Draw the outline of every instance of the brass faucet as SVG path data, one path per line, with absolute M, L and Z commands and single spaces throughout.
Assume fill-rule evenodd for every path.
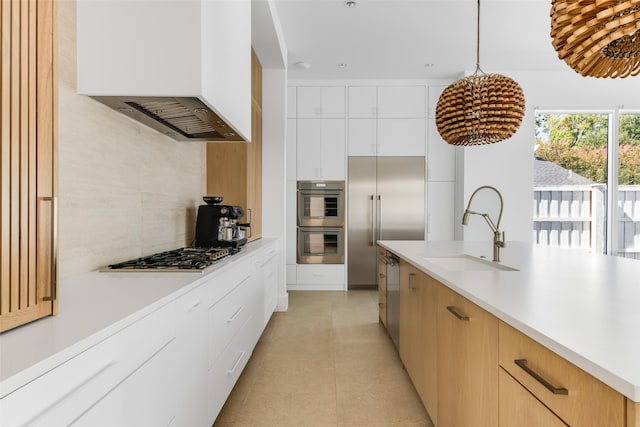
M 467 225 L 471 214 L 479 215 L 483 217 L 493 232 L 493 262 L 500 262 L 500 248 L 505 247 L 505 233 L 500 231 L 499 230 L 500 223 L 503 210 L 503 199 L 501 193 L 495 188 L 491 186 L 481 186 L 473 192 L 469 200 L 467 207 L 464 212 L 462 220 L 462 225 Z M 498 195 L 500 202 L 500 210 L 498 218 L 497 225 L 493 223 L 493 222 L 487 213 L 482 213 L 470 210 L 471 203 L 476 193 L 483 189 L 491 189 Z

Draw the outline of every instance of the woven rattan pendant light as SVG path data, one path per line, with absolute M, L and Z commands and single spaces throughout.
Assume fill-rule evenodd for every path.
M 444 140 L 451 145 L 464 146 L 489 144 L 499 142 L 512 136 L 518 128 L 524 115 L 525 102 L 523 93 L 518 83 L 508 77 L 498 74 L 485 74 L 480 67 L 480 0 L 477 1 L 477 62 L 474 74 L 457 81 L 447 87 L 440 96 L 436 108 L 436 124 L 438 131 Z
M 640 71 L 640 0 L 552 0 L 551 15 L 551 31 L 552 43 L 560 59 L 564 60 L 568 65 L 583 76 L 621 78 L 638 75 Z

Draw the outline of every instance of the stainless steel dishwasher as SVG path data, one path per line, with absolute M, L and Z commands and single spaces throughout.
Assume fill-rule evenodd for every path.
M 387 256 L 383 258 L 386 265 L 387 285 L 387 323 L 389 335 L 397 349 L 399 348 L 400 328 L 400 275 L 399 258 L 387 251 Z

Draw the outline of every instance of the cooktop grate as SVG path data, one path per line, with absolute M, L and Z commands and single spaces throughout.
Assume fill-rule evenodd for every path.
M 240 248 L 216 248 L 187 247 L 163 252 L 107 266 L 104 271 L 201 271 L 219 261 L 240 251 Z

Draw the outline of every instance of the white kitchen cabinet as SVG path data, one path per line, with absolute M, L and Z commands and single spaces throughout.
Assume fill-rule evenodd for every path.
M 297 118 L 345 118 L 345 86 L 333 86 L 311 87 L 301 86 L 297 88 L 297 100 L 296 104 Z
M 207 412 L 209 420 L 213 422 L 219 413 L 251 355 L 257 341 L 264 328 L 264 293 L 262 276 L 260 270 L 256 268 L 258 263 L 257 259 L 252 259 L 238 268 L 250 273 L 232 292 L 208 310 L 209 324 L 208 334 L 209 350 L 208 355 L 209 367 L 207 375 Z
M 456 213 L 454 208 L 455 182 L 435 181 L 427 181 L 427 198 L 426 240 L 433 241 L 449 241 L 454 240 L 454 234 L 456 217 Z
M 290 285 L 289 290 L 331 290 L 340 291 L 345 289 L 345 269 L 343 264 L 298 264 L 296 274 L 296 285 Z
M 270 248 L 264 256 L 261 267 L 261 274 L 263 279 L 264 305 L 264 317 L 261 330 L 266 326 L 276 308 L 278 297 L 278 267 L 277 250 L 274 243 L 273 248 Z
M 455 181 L 456 175 L 456 148 L 443 140 L 438 131 L 436 126 L 435 119 L 428 119 L 428 126 L 427 151 L 427 178 L 431 181 Z
M 377 133 L 377 119 L 349 119 L 348 124 L 348 156 L 374 156 L 378 154 Z
M 348 156 L 424 156 L 426 152 L 425 104 L 425 86 L 368 86 L 360 87 L 349 87 Z
M 145 317 L 85 351 L 71 358 L 55 368 L 0 400 L 0 426 L 10 427 L 27 425 L 49 427 L 69 425 L 85 413 L 104 399 L 110 407 L 117 406 L 133 417 L 145 416 L 136 412 L 135 405 L 148 405 L 150 400 L 159 402 L 167 400 L 166 391 L 173 381 L 174 363 L 166 363 L 168 359 L 173 362 L 169 345 L 175 338 L 174 312 L 175 304 L 171 303 L 149 314 Z M 165 382 L 162 389 L 149 389 L 144 397 L 135 392 L 147 376 L 149 367 L 153 370 L 162 364 L 162 373 L 158 373 L 158 381 Z M 167 425 L 175 414 L 176 406 L 170 398 L 158 416 L 167 422 L 163 424 L 131 424 L 144 426 Z M 134 379 L 125 385 L 125 379 L 138 371 L 143 372 L 142 376 Z M 143 367 L 160 353 L 164 353 L 150 365 Z M 98 425 L 126 425 L 117 422 Z M 104 414 L 103 410 L 97 408 L 95 414 Z M 117 414 L 112 414 L 108 420 L 113 420 Z
M 297 171 L 296 162 L 297 154 L 297 122 L 295 118 L 288 118 L 287 121 L 286 148 L 286 174 L 287 180 L 295 180 Z
M 426 149 L 426 138 L 425 119 L 378 119 L 377 124 L 377 134 L 378 156 L 424 156 Z
M 102 427 L 125 426 L 148 427 L 167 426 L 176 419 L 176 397 L 174 387 L 178 376 L 175 361 L 178 353 L 184 350 L 177 347 L 176 342 L 172 342 L 155 354 L 138 369 L 77 420 L 73 425 L 80 427 Z M 185 425 L 197 425 L 195 424 L 181 424 Z
M 425 124 L 425 119 L 349 119 L 348 146 L 348 156 L 424 156 L 426 151 Z
M 426 118 L 426 91 L 425 86 L 379 86 L 377 93 L 377 118 Z
M 177 418 L 177 425 L 192 426 L 203 426 L 207 425 L 206 377 L 202 373 L 207 371 L 207 302 L 216 283 L 209 281 L 176 300 L 176 320 L 177 331 L 176 346 L 180 349 L 182 356 L 180 360 L 183 367 L 180 371 L 179 379 L 174 386 L 176 395 L 180 396 Z
M 297 88 L 294 86 L 289 86 L 287 89 L 287 118 L 296 118 L 297 110 Z
M 348 118 L 377 118 L 377 87 L 373 86 L 351 86 L 348 90 Z
M 298 180 L 312 180 L 316 179 L 335 180 L 344 180 L 346 160 L 345 119 L 297 119 L 297 158 L 296 167 Z

